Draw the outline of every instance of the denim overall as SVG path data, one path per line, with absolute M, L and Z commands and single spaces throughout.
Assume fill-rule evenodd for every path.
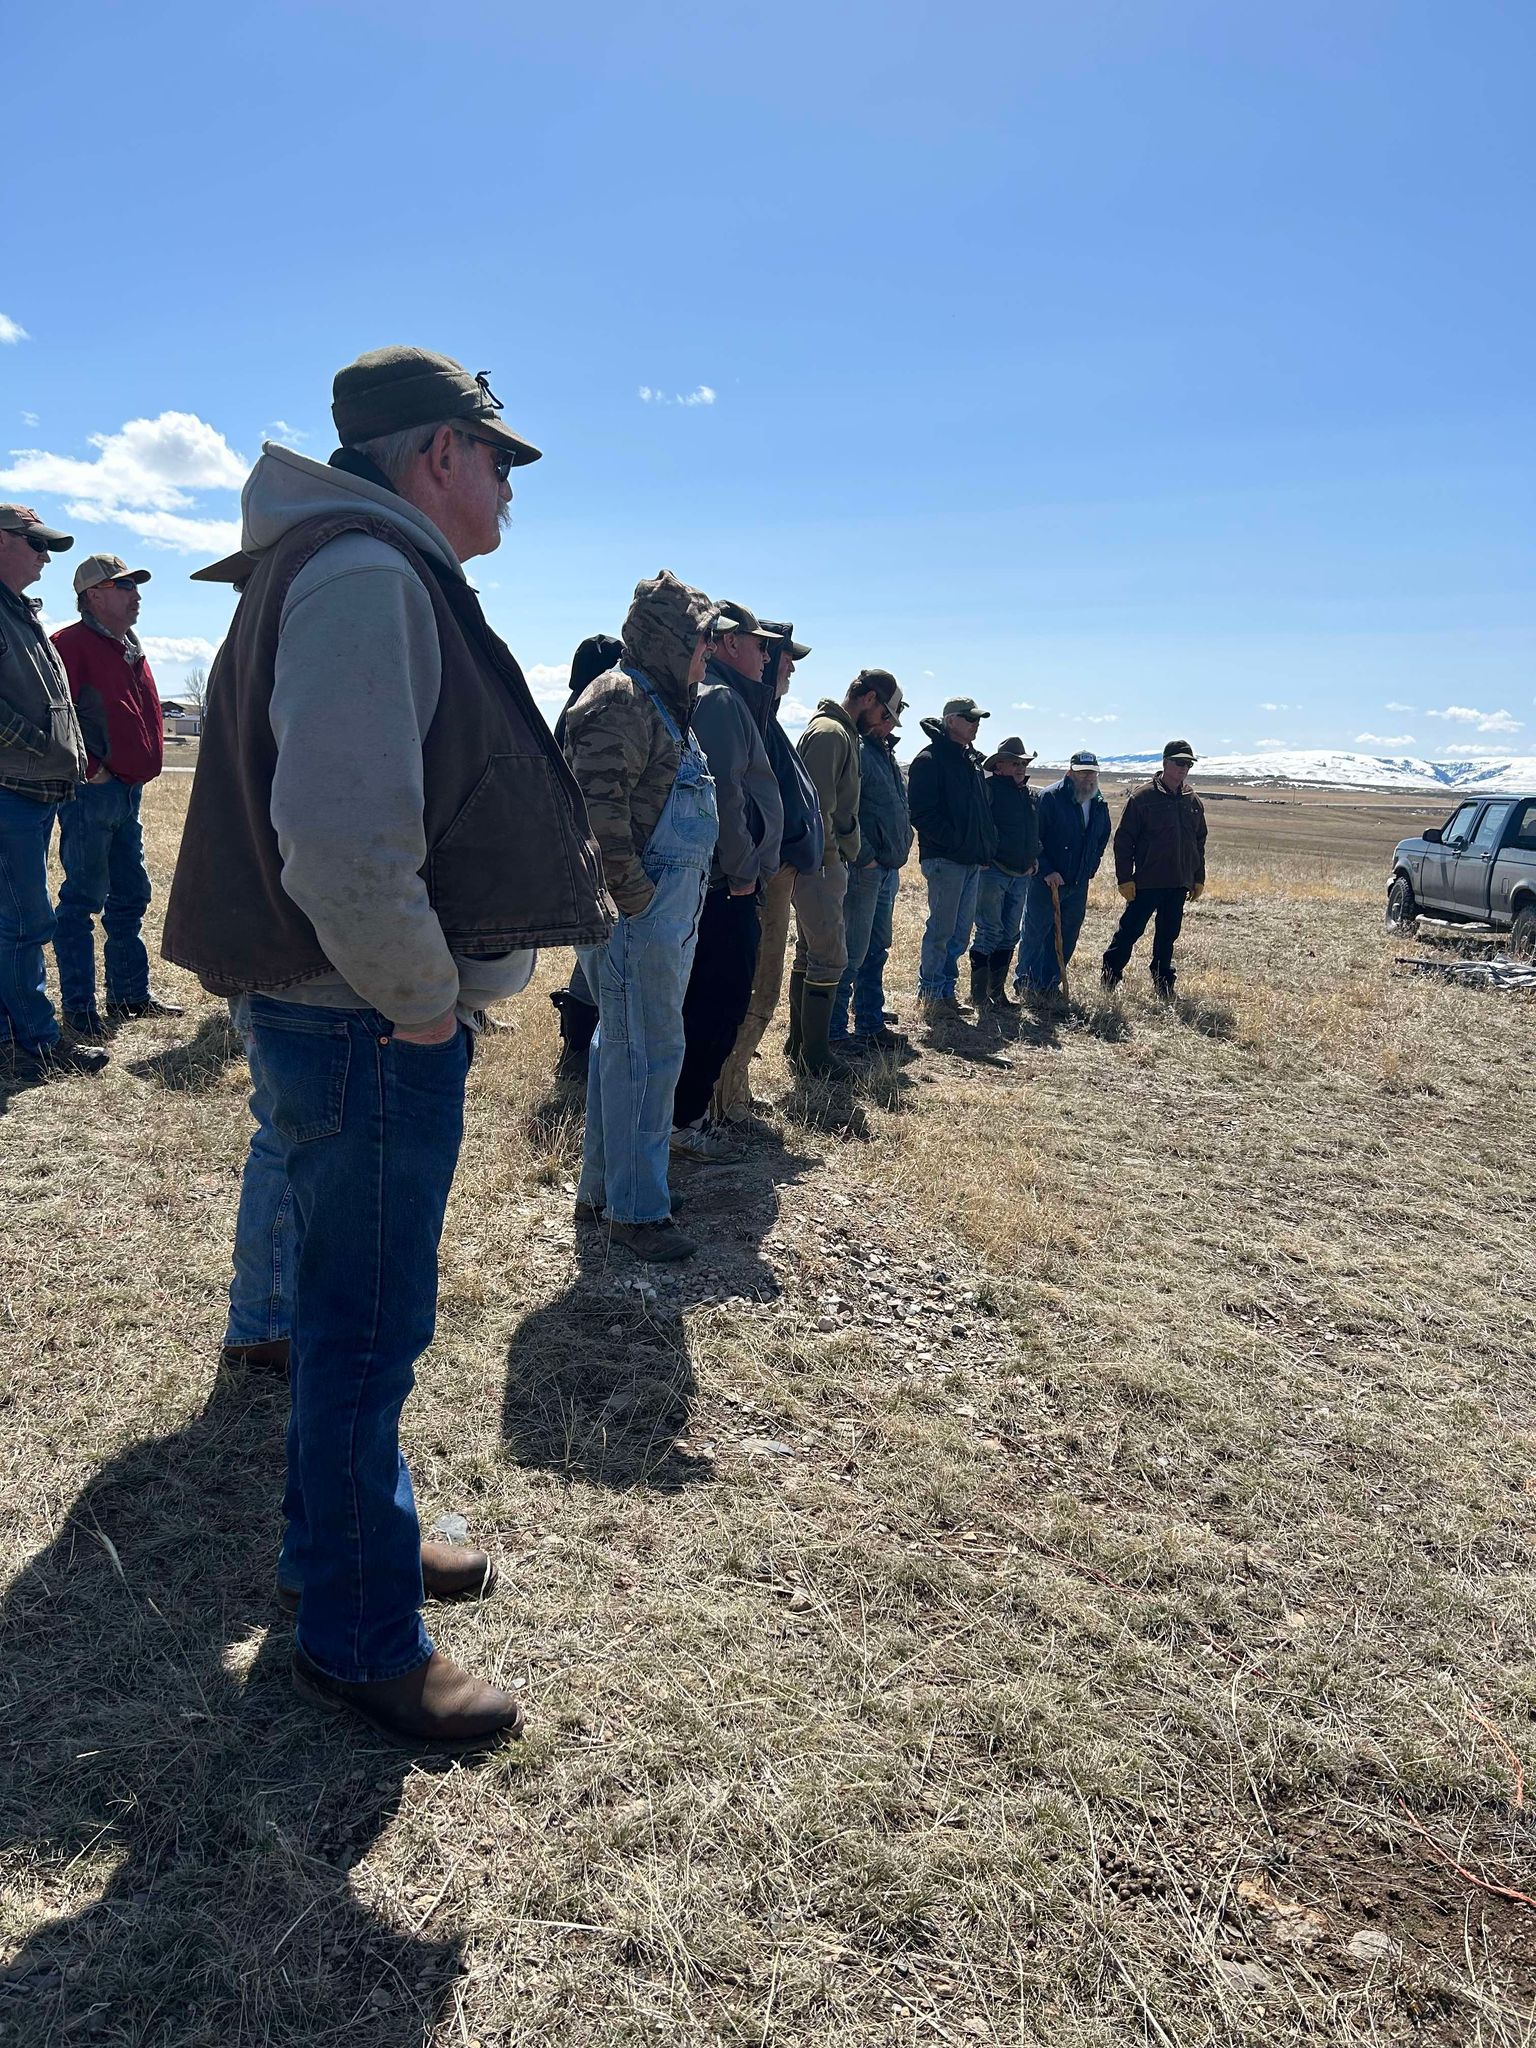
M 644 673 L 624 663 L 624 672 L 650 699 L 681 754 L 676 780 L 640 859 L 656 890 L 643 913 L 621 916 L 607 946 L 583 950 L 579 956 L 598 1005 L 600 1022 L 589 1056 L 586 1124 L 578 1200 L 603 1209 L 609 1221 L 622 1224 L 653 1223 L 670 1217 L 668 1166 L 674 1093 L 684 1054 L 682 1011 L 718 827 L 715 786 L 702 751 L 690 734 L 685 739 Z

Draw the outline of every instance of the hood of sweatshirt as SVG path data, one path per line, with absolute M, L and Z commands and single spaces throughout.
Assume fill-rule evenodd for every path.
M 687 674 L 698 638 L 715 611 L 705 595 L 664 569 L 654 578 L 638 582 L 622 634 L 623 656 L 660 688 L 679 724 L 686 726 L 684 713 L 692 710 Z
M 242 550 L 252 556 L 271 548 L 294 526 L 317 517 L 363 510 L 395 523 L 413 545 L 464 581 L 463 571 L 444 535 L 429 518 L 392 490 L 267 442 L 242 491 Z
M 946 730 L 944 720 L 940 717 L 926 717 L 920 720 L 920 728 L 934 745 L 950 748 L 973 762 L 979 762 L 981 757 L 976 749 L 955 740 Z

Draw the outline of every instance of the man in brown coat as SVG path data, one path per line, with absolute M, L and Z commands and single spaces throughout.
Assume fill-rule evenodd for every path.
M 1126 906 L 1102 963 L 1103 982 L 1111 990 L 1120 982 L 1135 946 L 1151 920 L 1155 925 L 1150 970 L 1155 989 L 1163 998 L 1172 998 L 1177 980 L 1172 954 L 1181 929 L 1185 904 L 1201 897 L 1205 881 L 1206 820 L 1202 803 L 1185 785 L 1196 757 L 1186 740 L 1174 740 L 1164 746 L 1162 771 L 1128 800 L 1113 841 L 1117 886 Z

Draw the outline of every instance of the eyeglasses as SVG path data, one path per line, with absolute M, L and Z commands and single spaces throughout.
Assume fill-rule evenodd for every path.
M 138 590 L 138 580 L 131 576 L 123 576 L 105 580 L 105 586 L 120 591 Z
M 31 535 L 20 536 L 25 539 L 27 545 L 37 554 L 45 556 L 52 552 L 48 542 Z
M 452 431 L 461 438 L 472 441 L 491 450 L 493 468 L 499 485 L 507 482 L 514 463 L 513 453 L 464 428 L 453 426 Z M 431 449 L 435 436 L 435 430 L 420 446 L 419 453 L 424 454 Z

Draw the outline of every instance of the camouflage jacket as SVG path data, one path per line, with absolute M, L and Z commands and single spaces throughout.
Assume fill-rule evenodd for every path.
M 568 762 L 585 798 L 592 833 L 601 852 L 605 882 L 621 912 L 632 917 L 644 911 L 655 889 L 640 859 L 678 775 L 680 752 L 647 692 L 618 667 L 599 675 L 565 713 L 564 744 Z M 678 728 L 686 732 L 692 706 L 676 700 L 676 686 L 656 683 Z

